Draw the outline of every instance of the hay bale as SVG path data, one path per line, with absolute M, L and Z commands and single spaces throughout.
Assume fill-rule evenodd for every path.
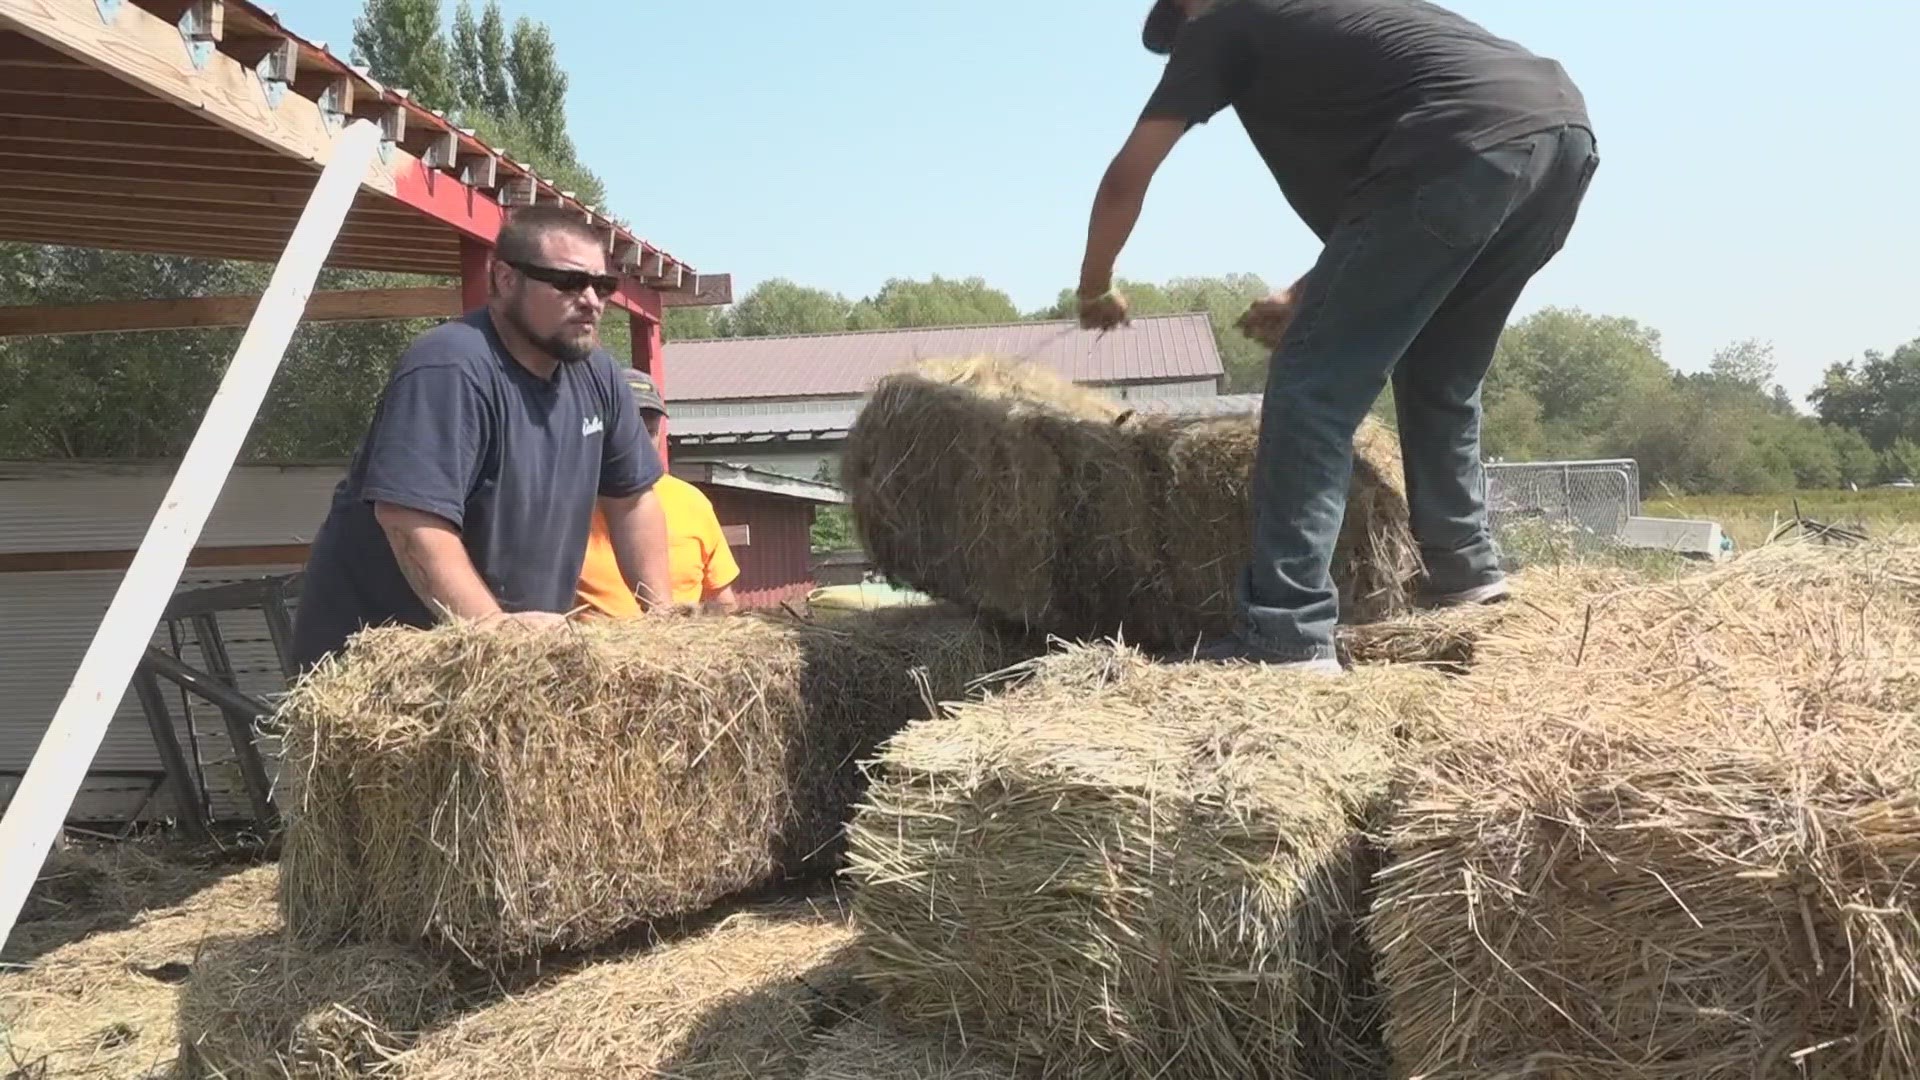
M 733 915 L 706 933 L 622 959 L 600 962 L 556 978 L 544 986 L 468 1014 L 434 1032 L 391 1062 L 389 1075 L 404 1080 L 461 1080 L 513 1076 L 580 1076 L 672 1080 L 799 1080 L 817 1033 L 855 1005 L 845 960 L 853 935 L 839 911 L 806 903 L 785 903 Z
M 1588 1078 L 1906 1077 L 1920 1074 L 1920 776 L 1920 550 L 1765 550 L 1718 570 L 1523 612 L 1479 643 L 1474 672 L 1449 684 L 1431 750 L 1409 758 L 1405 789 L 1387 833 L 1392 854 L 1369 926 L 1389 1007 L 1387 1031 L 1397 1075 L 1446 1080 L 1494 1076 Z
M 0 974 L 0 1058 L 23 1077 L 82 1077 L 100 1080 L 142 1080 L 167 1073 L 178 1057 L 175 1017 L 181 990 L 208 943 L 226 935 L 267 929 L 275 920 L 273 868 L 259 868 L 229 876 L 173 907 L 148 911 L 134 918 L 131 928 L 95 934 L 46 953 L 23 970 Z
M 1530 627 L 1557 626 L 1598 597 L 1650 581 L 1648 577 L 1613 567 L 1572 564 L 1526 568 L 1510 576 L 1512 598 L 1505 603 L 1412 612 L 1377 622 L 1341 627 L 1337 636 L 1340 649 L 1354 665 L 1415 665 L 1458 674 L 1475 668 L 1483 641 L 1505 638 L 1507 663 L 1524 662 L 1524 641 L 1538 638 Z
M 933 362 L 880 380 L 850 433 L 843 468 L 862 542 L 880 570 L 906 585 L 1011 621 L 1073 639 L 1119 637 L 1150 649 L 1180 651 L 1234 624 L 1236 582 L 1251 552 L 1250 478 L 1257 438 L 1257 416 L 1195 420 L 1136 414 L 1031 365 L 981 359 Z M 1405 610 L 1419 561 L 1410 533 L 1396 439 L 1370 418 L 1356 435 L 1354 476 L 1333 567 L 1345 621 L 1365 623 Z
M 280 932 L 210 945 L 195 968 L 179 1004 L 178 1018 L 183 1076 L 216 1080 L 341 1080 L 368 1075 L 410 1045 L 431 1025 L 455 1012 L 462 1000 L 448 963 L 376 943 L 315 950 L 302 947 Z
M 1397 755 L 1396 730 L 1418 719 L 1440 676 L 1418 671 L 1371 671 L 1331 681 L 1248 665 L 1153 664 L 1130 649 L 1075 646 L 1034 665 L 1030 681 L 988 701 L 955 707 L 949 719 L 913 725 L 886 744 L 852 831 L 849 874 L 858 885 L 853 907 L 863 934 L 863 975 L 911 1030 L 956 1038 L 1045 1065 L 1047 1074 L 1092 1078 L 1171 1074 L 1193 1077 L 1371 1076 L 1380 1063 L 1365 954 L 1355 930 L 1374 858 L 1363 833 L 1383 812 Z
M 991 1052 L 968 1049 L 942 1041 L 904 1034 L 883 1020 L 860 1017 L 841 1022 L 821 1035 L 818 1047 L 811 1052 L 802 1080 L 1020 1080 L 1025 1074 Z
M 863 784 L 855 760 L 935 699 L 960 696 L 970 680 L 1013 659 L 1012 643 L 947 612 L 878 612 L 821 626 L 759 616 L 585 623 L 564 634 L 482 630 L 455 624 L 424 631 L 388 628 L 360 635 L 345 656 L 297 686 L 284 708 L 288 771 L 297 778 L 283 860 L 283 905 L 289 929 L 309 944 L 352 939 L 443 946 L 490 970 L 505 970 L 546 951 L 592 947 L 641 922 L 700 909 L 727 894 L 833 866 L 845 819 Z

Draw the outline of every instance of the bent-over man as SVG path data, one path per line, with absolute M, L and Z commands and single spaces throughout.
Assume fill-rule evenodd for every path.
M 388 623 L 427 627 L 442 617 L 559 625 L 572 606 L 592 515 L 603 512 L 620 572 L 630 589 L 664 611 L 669 590 L 665 519 L 655 487 L 664 470 L 611 357 L 599 347 L 598 326 L 608 297 L 616 288 L 601 238 L 575 213 L 543 207 L 519 210 L 498 237 L 486 306 L 422 334 L 403 354 L 311 549 L 296 619 L 294 652 L 304 670 L 340 649 L 357 630 Z
M 1081 324 L 1104 329 L 1126 321 L 1126 300 L 1112 289 L 1114 265 L 1136 222 L 1151 178 L 1184 133 L 1231 107 L 1289 203 L 1324 244 L 1317 262 L 1291 290 L 1253 307 L 1241 325 L 1274 349 L 1269 365 L 1252 487 L 1253 553 L 1237 590 L 1243 618 L 1237 633 L 1199 648 L 1201 658 L 1252 660 L 1338 673 L 1333 635 L 1340 606 L 1329 568 L 1346 507 L 1355 431 L 1390 380 L 1393 387 L 1413 529 L 1428 573 L 1421 589 L 1428 604 L 1491 601 L 1507 592 L 1486 517 L 1480 447 L 1481 391 L 1498 339 L 1525 285 L 1564 246 L 1599 160 L 1583 96 L 1561 66 L 1426 0 L 1157 0 L 1142 33 L 1146 48 L 1169 57 L 1157 87 L 1098 187 L 1078 291 Z

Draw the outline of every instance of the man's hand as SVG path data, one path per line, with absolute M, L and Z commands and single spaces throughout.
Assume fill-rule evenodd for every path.
M 1265 299 L 1253 302 L 1245 313 L 1234 324 L 1243 334 L 1271 349 L 1278 348 L 1298 309 L 1300 282 Z
M 1127 323 L 1130 317 L 1128 304 L 1124 296 L 1115 289 L 1110 288 L 1095 295 L 1080 294 L 1078 304 L 1079 325 L 1084 329 L 1105 331 Z

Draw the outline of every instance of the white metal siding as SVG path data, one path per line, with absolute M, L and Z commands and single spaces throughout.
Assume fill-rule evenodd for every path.
M 29 763 L 118 587 L 120 570 L 0 575 L 0 609 L 8 614 L 0 623 L 0 768 L 21 769 Z M 182 749 L 190 761 L 195 757 L 195 739 L 216 815 L 244 816 L 248 805 L 221 716 L 211 705 L 193 698 L 191 730 L 176 686 L 161 681 Z M 220 615 L 220 628 L 243 691 L 263 696 L 277 694 L 286 688 L 262 616 L 256 611 Z M 159 760 L 137 696 L 128 688 L 93 764 L 98 768 L 159 768 Z M 111 818 L 131 810 L 140 784 L 136 781 L 101 781 L 90 786 L 99 790 L 73 809 L 75 818 Z M 187 570 L 180 585 L 182 590 L 296 572 L 299 566 Z M 189 628 L 182 628 L 180 656 L 192 667 L 207 668 Z M 164 625 L 156 628 L 153 644 L 170 652 L 172 641 Z M 157 796 L 153 810 L 172 813 L 170 795 Z M 9 795 L 13 780 L 0 780 L 0 792 Z
M 30 761 L 124 575 L 120 570 L 0 574 L 0 768 L 22 769 Z M 172 479 L 170 467 L 25 464 L 0 464 L 0 552 L 121 550 L 137 548 Z M 322 520 L 342 469 L 337 467 L 242 467 L 231 476 L 200 539 L 203 546 L 307 543 Z M 193 699 L 191 732 L 178 688 L 161 681 L 184 754 L 202 763 L 216 816 L 245 817 L 250 809 L 219 712 L 211 706 Z M 263 696 L 280 693 L 285 685 L 260 612 L 221 614 L 219 624 L 243 691 Z M 136 695 L 128 688 L 94 762 L 97 768 L 159 768 L 158 758 Z M 137 781 L 91 781 L 71 812 L 75 819 L 113 819 L 131 811 L 143 786 Z M 181 591 L 298 572 L 300 565 L 187 569 L 177 587 Z M 186 664 L 206 669 L 190 630 L 183 627 L 180 652 Z M 171 794 L 163 790 L 149 806 L 149 814 L 173 814 Z M 154 645 L 172 651 L 165 625 L 155 629 Z M 0 802 L 10 797 L 15 781 L 0 777 Z M 271 776 L 274 766 L 272 742 L 262 742 Z
M 134 549 L 140 543 L 172 480 L 172 470 L 111 471 L 95 466 L 0 465 L 0 552 L 83 551 Z M 203 531 L 200 544 L 212 546 L 296 544 L 308 542 L 324 518 L 334 487 L 345 471 L 339 467 L 245 467 L 234 470 Z

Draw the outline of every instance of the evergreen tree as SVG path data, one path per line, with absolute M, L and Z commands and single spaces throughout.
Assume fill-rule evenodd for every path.
M 462 104 L 448 46 L 441 32 L 439 0 L 367 0 L 361 16 L 354 21 L 352 61 L 369 69 L 379 81 L 396 88 L 408 90 L 414 100 L 427 107 L 449 112 L 458 111 Z

